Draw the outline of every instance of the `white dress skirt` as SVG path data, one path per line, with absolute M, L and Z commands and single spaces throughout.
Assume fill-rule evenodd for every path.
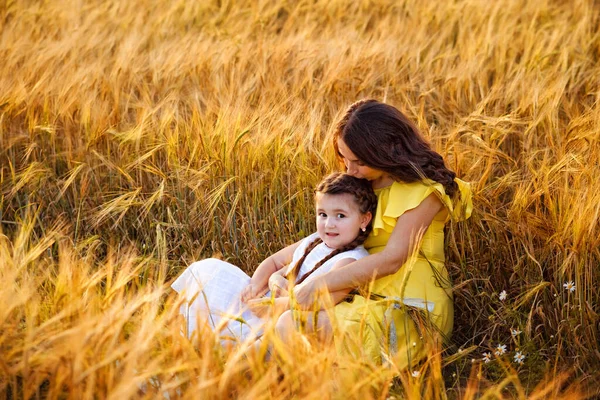
M 200 323 L 208 324 L 212 330 L 219 333 L 222 344 L 233 341 L 242 341 L 261 336 L 263 327 L 265 321 L 252 313 L 241 301 L 240 296 L 242 291 L 250 282 L 250 277 L 239 268 L 229 263 L 213 258 L 192 263 L 171 285 L 174 290 L 186 298 L 180 309 L 180 313 L 186 319 L 185 333 L 191 338 Z M 338 261 L 348 258 L 356 260 L 369 255 L 365 248 L 360 246 L 352 250 L 335 255 L 306 279 L 309 280 L 330 270 Z M 324 243 L 320 243 L 307 256 L 299 272 L 298 278 L 312 270 L 313 266 L 334 250 L 328 247 Z M 302 257 L 307 246 L 319 236 L 315 233 L 303 240 L 294 253 L 289 269 Z M 270 298 L 270 292 L 266 292 L 264 298 Z
M 254 331 L 258 334 L 263 321 L 245 307 L 240 298 L 241 291 L 250 283 L 250 277 L 239 268 L 229 263 L 213 258 L 195 262 L 188 267 L 171 285 L 173 289 L 184 296 L 187 301 L 180 306 L 180 313 L 185 317 L 186 323 L 185 331 L 190 338 L 198 326 L 199 322 L 208 323 L 212 330 L 219 330 L 220 334 L 226 341 L 228 337 L 244 340 Z

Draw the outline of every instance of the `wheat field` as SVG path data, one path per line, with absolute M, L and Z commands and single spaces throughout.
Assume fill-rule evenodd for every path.
M 125 398 L 360 399 L 589 398 L 600 395 L 599 297 L 600 257 L 600 4 L 591 0 L 418 1 L 414 0 L 238 0 L 169 1 L 165 0 L 0 0 L 0 391 L 1 397 L 68 399 Z M 383 367 L 358 359 L 335 359 L 333 349 L 310 342 L 284 348 L 268 329 L 266 338 L 280 354 L 268 362 L 239 348 L 223 349 L 210 331 L 190 342 L 180 334 L 179 300 L 168 285 L 192 261 L 215 255 L 252 272 L 264 257 L 314 231 L 312 187 L 328 172 L 339 169 L 331 144 L 332 125 L 350 103 L 362 98 L 377 98 L 405 111 L 457 175 L 473 184 L 475 209 L 471 220 L 447 228 L 447 264 L 455 286 L 455 328 L 451 343 L 433 353 L 415 371 L 397 371 L 392 360 Z

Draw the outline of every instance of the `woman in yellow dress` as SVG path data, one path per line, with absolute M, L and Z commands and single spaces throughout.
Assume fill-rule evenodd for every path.
M 378 197 L 378 206 L 373 222 L 373 230 L 364 244 L 370 255 L 294 288 L 297 307 L 309 309 L 320 291 L 327 290 L 337 302 L 336 292 L 346 293 L 351 288 L 359 288 L 351 300 L 339 302 L 332 311 L 319 311 L 317 326 L 307 328 L 318 332 L 322 338 L 334 338 L 338 352 L 364 357 L 378 363 L 393 360 L 398 368 L 403 369 L 415 364 L 426 356 L 430 338 L 447 337 L 451 334 L 453 322 L 453 305 L 451 285 L 444 263 L 444 226 L 451 218 L 455 221 L 468 218 L 472 209 L 470 186 L 457 178 L 445 165 L 442 157 L 431 149 L 413 124 L 398 110 L 392 106 L 373 100 L 363 100 L 351 105 L 336 127 L 334 146 L 348 173 L 370 181 Z M 296 325 L 293 312 L 287 312 L 278 320 L 278 329 L 282 338 L 291 335 Z

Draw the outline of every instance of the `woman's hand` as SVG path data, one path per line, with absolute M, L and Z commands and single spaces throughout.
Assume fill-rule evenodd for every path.
M 269 277 L 268 284 L 269 288 L 274 297 L 280 297 L 288 295 L 288 288 L 289 282 L 286 278 L 279 274 L 273 274 Z
M 323 276 L 320 276 L 306 281 L 299 285 L 295 286 L 293 290 L 296 304 L 300 309 L 312 309 L 316 301 L 318 300 L 320 292 L 327 291 L 327 287 L 322 279 Z

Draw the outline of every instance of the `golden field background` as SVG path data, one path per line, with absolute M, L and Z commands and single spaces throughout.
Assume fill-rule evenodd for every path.
M 585 398 L 599 394 L 600 175 L 600 6 L 594 1 L 457 0 L 452 2 L 392 1 L 140 1 L 2 1 L 0 10 L 0 396 L 11 398 L 170 398 Z M 473 183 L 475 211 L 470 221 L 448 228 L 447 264 L 455 284 L 455 332 L 450 345 L 417 367 L 421 375 L 374 365 L 355 359 L 333 360 L 332 350 L 298 344 L 266 364 L 238 349 L 223 351 L 209 334 L 191 343 L 178 334 L 177 301 L 167 284 L 192 261 L 216 254 L 251 272 L 265 256 L 313 231 L 312 188 L 326 172 L 336 169 L 330 138 L 332 125 L 350 103 L 367 96 L 386 101 L 406 112 L 460 177 Z M 502 343 L 509 352 L 486 363 L 481 358 Z M 522 366 L 512 360 L 517 350 L 527 355 Z M 562 285 L 573 281 L 574 292 Z

